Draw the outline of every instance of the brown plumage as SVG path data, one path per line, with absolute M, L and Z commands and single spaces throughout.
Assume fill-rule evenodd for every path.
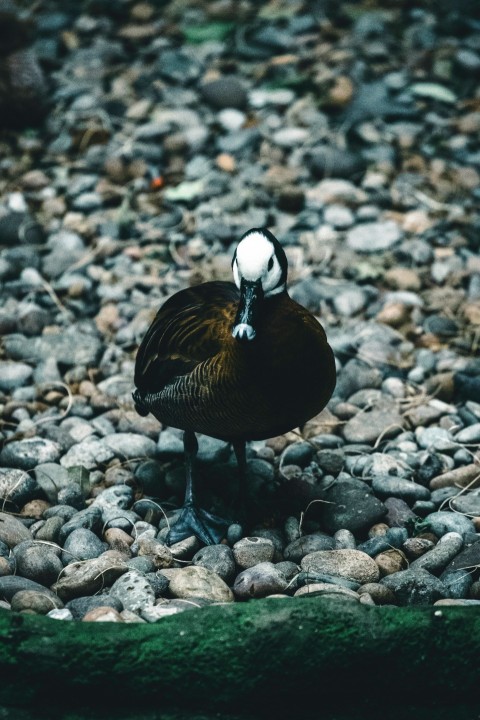
M 185 430 L 191 461 L 196 450 L 194 432 L 232 441 L 242 467 L 244 441 L 263 439 L 284 433 L 304 423 L 323 409 L 332 394 L 335 384 L 335 367 L 334 358 L 323 328 L 311 313 L 290 298 L 286 291 L 286 257 L 278 241 L 266 230 L 250 230 L 240 241 L 248 240 L 234 257 L 234 273 L 240 287 L 228 282 L 209 282 L 176 293 L 160 309 L 139 348 L 136 361 L 134 397 L 139 414 L 152 412 L 162 423 Z M 256 241 L 265 258 L 250 257 Z M 249 279 L 242 276 L 242 267 Z

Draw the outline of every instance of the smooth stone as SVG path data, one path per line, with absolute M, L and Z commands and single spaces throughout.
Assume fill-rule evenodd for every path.
M 455 532 L 460 534 L 465 540 L 467 537 L 475 535 L 475 528 L 472 521 L 464 515 L 447 511 L 437 511 L 427 516 L 422 522 L 422 527 L 432 532 L 439 538 L 449 532 Z
M 24 363 L 5 360 L 0 362 L 0 391 L 5 392 L 9 392 L 25 385 L 29 381 L 33 374 L 33 370 L 31 366 Z
M 0 577 L 0 596 L 10 603 L 14 595 L 18 592 L 26 590 L 40 592 L 51 598 L 53 602 L 59 601 L 56 594 L 39 583 L 29 579 L 21 577 L 17 575 L 8 576 Z
M 420 568 L 416 570 L 407 569 L 384 577 L 380 582 L 392 590 L 398 603 L 403 606 L 431 605 L 438 600 L 446 597 L 446 589 L 443 583 L 437 578 L 424 569 Z
M 169 587 L 169 593 L 175 598 L 185 599 L 194 598 L 200 598 L 220 603 L 233 602 L 234 596 L 227 584 L 214 572 L 202 566 L 196 565 L 175 570 L 171 570 L 169 578 L 170 582 Z
M 430 490 L 436 490 L 445 487 L 467 487 L 474 488 L 480 486 L 479 467 L 475 462 L 470 464 L 455 468 L 434 477 L 433 478 L 430 483 Z
M 35 539 L 44 541 L 49 542 L 58 543 L 59 536 L 62 525 L 63 527 L 63 522 L 62 518 L 57 516 L 49 518 L 45 521 L 42 527 L 36 532 Z
M 58 503 L 58 492 L 70 484 L 71 480 L 68 470 L 57 463 L 52 463 L 51 462 L 38 464 L 35 468 L 35 478 L 38 484 L 42 489 L 49 501 L 54 504 Z
M 306 535 L 299 538 L 286 546 L 283 553 L 285 560 L 289 560 L 295 563 L 299 563 L 305 555 L 307 555 L 312 552 L 322 550 L 334 550 L 335 542 L 331 536 L 323 533 L 318 533 L 316 534 Z
M 343 528 L 336 531 L 333 536 L 334 542 L 334 549 L 356 549 L 357 545 L 355 537 L 351 531 Z
M 164 488 L 163 470 L 162 465 L 155 460 L 149 459 L 140 463 L 135 469 L 134 474 L 135 480 L 141 487 L 146 495 L 157 497 L 163 492 Z
M 169 580 L 160 572 L 149 572 L 145 573 L 145 577 L 149 583 L 153 590 L 155 598 L 163 597 L 167 593 L 169 585 Z
M 68 608 L 62 608 L 60 609 L 54 609 L 47 613 L 47 617 L 56 620 L 72 620 L 74 619 L 72 614 Z
M 468 596 L 471 587 L 473 583 L 473 577 L 471 572 L 466 570 L 454 570 L 448 571 L 449 570 L 443 572 L 440 578 L 444 584 L 449 598 L 464 598 Z
M 10 335 L 4 338 L 4 346 L 7 354 L 11 359 L 33 362 L 43 361 L 53 357 L 62 365 L 70 367 L 77 365 L 97 367 L 104 348 L 103 343 L 96 335 L 84 332 L 75 323 L 63 329 L 61 333 L 55 334 L 44 334 L 39 337 L 28 338 L 19 334 Z
M 123 619 L 119 612 L 113 608 L 109 607 L 98 607 L 86 613 L 82 619 L 82 622 L 109 622 L 124 623 Z
M 304 468 L 313 460 L 314 449 L 311 443 L 303 442 L 296 442 L 287 446 L 283 452 L 280 459 L 280 465 L 297 465 Z
M 261 563 L 272 561 L 275 551 L 275 547 L 272 541 L 266 538 L 254 537 L 245 537 L 238 541 L 232 548 L 234 558 L 237 565 L 243 570 Z
M 100 508 L 100 509 L 113 507 L 119 509 L 126 509 L 130 507 L 133 501 L 134 495 L 133 489 L 126 485 L 115 485 L 105 489 L 100 493 L 99 493 L 90 507 Z
M 115 581 L 110 590 L 110 596 L 119 600 L 124 608 L 133 612 L 139 612 L 146 607 L 155 603 L 155 593 L 150 582 L 143 574 L 135 570 L 130 570 Z
M 85 503 L 84 493 L 81 487 L 76 482 L 71 481 L 68 486 L 61 489 L 58 494 L 58 503 L 70 506 L 79 511 L 85 509 L 86 504 Z
M 44 519 L 49 519 L 53 517 L 60 517 L 63 521 L 65 523 L 69 522 L 74 516 L 78 514 L 76 510 L 72 507 L 67 505 L 57 504 L 45 510 L 43 515 Z
M 284 575 L 276 567 L 272 562 L 263 562 L 242 571 L 236 578 L 233 587 L 233 591 L 236 597 L 240 600 L 247 600 L 253 598 L 263 598 L 276 593 L 282 593 L 287 589 L 288 585 Z
M 72 614 L 74 620 L 81 620 L 86 614 L 99 607 L 111 607 L 118 611 L 122 611 L 122 605 L 118 599 L 114 598 L 109 594 L 100 594 L 102 595 L 83 596 L 72 599 L 66 603 L 66 607 Z
M 126 560 L 127 566 L 132 569 L 144 574 L 153 573 L 156 569 L 155 563 L 151 557 L 145 556 L 136 556 Z
M 302 569 L 309 572 L 316 572 L 337 575 L 346 579 L 364 584 L 368 582 L 376 582 L 379 578 L 379 570 L 374 560 L 368 555 L 358 550 L 352 550 L 346 549 L 344 550 L 317 551 L 307 555 L 302 559 L 301 564 Z
M 385 500 L 384 505 L 387 512 L 385 518 L 385 522 L 391 527 L 405 527 L 410 522 L 415 521 L 416 517 L 415 513 L 410 508 L 406 502 L 400 498 L 390 497 Z
M 232 581 L 235 575 L 236 568 L 234 555 L 231 548 L 226 545 L 212 545 L 201 548 L 194 556 L 192 560 L 194 565 L 201 566 L 215 573 L 228 584 Z
M 79 528 L 86 528 L 94 532 L 99 531 L 101 527 L 102 517 L 101 508 L 90 506 L 85 509 L 73 514 L 70 520 L 67 521 L 60 530 L 59 539 L 60 544 L 64 544 L 66 539 L 70 533 Z
M 59 444 L 51 440 L 36 437 L 22 440 L 14 441 L 5 445 L 0 454 L 0 461 L 4 466 L 26 470 L 32 470 L 40 463 L 55 462 L 60 456 L 61 452 L 61 448 Z
M 11 610 L 17 612 L 21 612 L 25 610 L 29 610 L 37 614 L 45 615 L 54 609 L 59 609 L 63 608 L 63 604 L 59 598 L 53 599 L 52 593 L 48 594 L 39 591 L 31 590 L 18 591 L 12 598 L 11 603 Z
M 123 459 L 129 459 L 155 456 L 157 448 L 154 441 L 147 437 L 133 433 L 117 433 L 115 434 L 106 436 L 103 440 L 104 444 L 114 452 L 114 454 Z
M 463 536 L 456 532 L 448 532 L 440 538 L 435 547 L 410 563 L 410 568 L 413 570 L 417 568 L 421 568 L 431 572 L 435 572 L 442 569 L 460 552 L 463 547 Z
M 63 569 L 63 565 L 58 555 L 58 550 L 44 543 L 32 544 L 29 543 L 24 545 L 17 545 L 15 549 L 15 562 L 17 574 L 23 577 L 38 583 L 43 586 L 50 587 L 58 578 Z
M 355 534 L 364 532 L 371 526 L 384 518 L 386 509 L 383 503 L 372 494 L 370 488 L 363 481 L 352 479 L 338 480 L 323 494 L 323 498 L 328 504 L 321 504 L 321 519 L 322 527 L 327 533 L 332 534 L 341 529 L 346 529 Z
M 146 607 L 141 612 L 141 618 L 150 623 L 154 623 L 160 620 L 185 611 L 192 610 L 199 606 L 190 600 L 167 600 L 162 598 L 161 604 Z
M 230 454 L 230 444 L 222 440 L 199 434 L 197 435 L 198 444 L 198 450 L 196 460 L 201 463 L 210 464 L 219 463 L 225 460 L 227 460 Z
M 359 443 L 374 444 L 380 436 L 383 438 L 389 438 L 397 434 L 404 424 L 404 419 L 399 413 L 395 405 L 387 402 L 378 407 L 375 407 L 369 411 L 364 413 L 358 413 L 343 425 L 342 433 L 345 440 L 349 443 Z
M 290 561 L 285 560 L 274 564 L 278 571 L 282 573 L 288 583 L 291 583 L 294 578 L 298 575 L 299 571 L 298 565 L 295 563 Z
M 159 436 L 157 447 L 158 456 L 163 459 L 163 458 L 168 459 L 174 456 L 182 456 L 184 452 L 183 438 L 178 434 L 168 429 L 162 431 Z
M 97 557 L 103 553 L 108 548 L 107 544 L 101 541 L 96 534 L 87 528 L 77 528 L 68 535 L 64 543 L 62 557 L 62 561 L 64 565 L 70 564 L 72 562 L 84 560 L 89 560 Z
M 32 535 L 22 522 L 12 515 L 0 511 L 0 541 L 5 544 L 11 549 L 23 541 L 28 540 L 32 540 Z
M 458 570 L 471 570 L 480 566 L 480 540 L 476 539 L 472 544 L 468 545 L 452 559 L 445 569 L 445 573 Z
M 469 445 L 470 444 L 475 445 L 480 443 L 480 421 L 479 423 L 475 423 L 459 431 L 454 437 L 455 440 L 460 443 Z
M 110 557 L 106 557 L 104 553 L 101 557 L 80 562 L 76 562 L 69 565 L 64 569 L 64 574 L 52 587 L 62 600 L 69 600 L 73 598 L 95 593 L 107 586 L 111 584 L 128 569 L 126 564 L 121 560 Z
M 474 607 L 480 605 L 480 600 L 470 599 L 445 598 L 434 602 L 434 607 L 441 606 L 455 606 Z
M 388 250 L 397 244 L 402 238 L 402 231 L 395 221 L 388 220 L 386 221 L 370 222 L 361 224 L 354 227 L 347 232 L 346 243 L 349 248 L 360 253 L 369 253 L 382 252 Z
M 372 484 L 372 488 L 376 495 L 382 500 L 392 496 L 399 498 L 412 503 L 418 500 L 428 500 L 430 497 L 430 491 L 425 487 L 413 481 L 404 478 L 394 477 L 390 475 L 378 475 L 373 478 Z
M 359 597 L 358 593 L 350 589 L 328 583 L 312 583 L 301 587 L 294 592 L 294 597 L 307 596 L 312 596 L 312 597 L 324 595 L 339 595 L 343 597 L 347 597 L 359 601 Z
M 88 438 L 82 442 L 72 446 L 60 459 L 61 465 L 67 468 L 81 466 L 89 470 L 93 470 L 100 466 L 109 462 L 114 457 L 115 453 L 106 443 L 104 439 Z
M 369 594 L 374 601 L 376 605 L 391 605 L 396 604 L 396 599 L 392 590 L 379 582 L 377 583 L 367 583 L 358 588 L 358 593 L 360 596 L 365 593 Z
M 415 560 L 423 555 L 434 547 L 434 543 L 426 538 L 414 537 L 409 538 L 403 543 L 402 548 L 408 558 L 412 560 Z
M 444 428 L 438 427 L 430 427 L 426 428 L 416 428 L 415 435 L 418 444 L 421 448 L 431 451 L 446 452 L 456 450 L 457 446 L 454 441 L 450 432 Z
M 326 583 L 341 586 L 355 591 L 360 587 L 360 583 L 355 581 L 349 580 L 343 577 L 321 572 L 303 571 L 298 572 L 298 568 L 295 580 L 295 587 L 301 587 L 307 584 L 314 583 Z
M 247 93 L 241 81 L 234 77 L 230 76 L 226 76 L 206 83 L 201 87 L 201 92 L 204 98 L 209 104 L 218 109 L 229 108 L 244 109 L 247 102 Z

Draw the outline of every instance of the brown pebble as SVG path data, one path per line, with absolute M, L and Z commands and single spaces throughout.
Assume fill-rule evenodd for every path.
M 416 291 L 421 288 L 421 282 L 417 272 L 409 268 L 395 267 L 397 268 L 392 268 L 386 272 L 384 277 L 388 286 L 400 290 L 409 290 Z
M 380 573 L 382 577 L 393 574 L 402 570 L 406 569 L 408 563 L 404 554 L 404 553 L 396 549 L 392 549 L 381 553 L 375 557 L 375 561 L 380 569 Z
M 104 536 L 105 541 L 109 544 L 110 548 L 130 557 L 131 556 L 130 547 L 133 543 L 134 539 L 124 531 L 119 528 L 110 528 L 105 531 Z
M 20 590 L 12 597 L 11 604 L 11 610 L 19 612 L 29 611 L 34 613 L 43 615 L 56 608 L 63 608 L 63 603 L 59 598 L 54 600 L 51 593 L 48 595 L 40 591 L 32 590 Z
M 402 547 L 407 557 L 411 560 L 416 559 L 421 556 L 426 552 L 434 547 L 434 543 L 430 540 L 423 538 L 415 537 L 413 538 L 408 538 L 404 543 Z
M 283 436 L 278 436 L 268 439 L 265 444 L 274 451 L 275 455 L 279 455 L 286 448 L 288 444 L 286 437 L 282 435 Z
M 379 322 L 394 328 L 402 326 L 410 320 L 410 311 L 408 307 L 402 303 L 396 302 L 392 302 L 387 304 L 376 314 L 376 320 Z
M 416 536 L 419 539 L 423 540 L 427 540 L 431 542 L 435 545 L 437 544 L 438 540 L 437 536 L 434 533 L 425 531 Z
M 236 163 L 235 158 L 231 155 L 227 153 L 220 153 L 216 158 L 216 163 L 217 167 L 225 172 L 232 173 L 236 170 Z
M 430 489 L 433 490 L 445 487 L 454 487 L 452 486 L 463 488 L 469 485 L 469 490 L 480 486 L 480 465 L 472 463 L 472 464 L 461 466 L 437 476 L 430 481 Z
M 386 586 L 379 583 L 367 583 L 361 586 L 357 591 L 360 596 L 365 593 L 369 595 L 377 605 L 396 604 L 396 599 L 392 590 Z
M 380 536 L 384 536 L 390 528 L 386 523 L 377 523 L 369 529 L 368 534 L 368 538 L 372 538 Z
M 43 513 L 52 506 L 49 502 L 42 500 L 38 499 L 30 501 L 24 505 L 20 512 L 21 516 L 30 518 L 39 519 L 43 518 Z
M 119 612 L 113 608 L 106 606 L 100 606 L 86 613 L 82 619 L 82 622 L 124 622 L 124 620 L 121 616 Z

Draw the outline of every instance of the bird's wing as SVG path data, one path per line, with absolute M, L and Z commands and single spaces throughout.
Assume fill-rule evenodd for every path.
M 139 348 L 136 359 L 134 382 L 140 393 L 157 393 L 176 377 L 190 372 L 199 363 L 215 355 L 221 350 L 222 344 L 229 337 L 234 320 L 239 293 L 235 285 L 225 282 L 213 281 L 180 291 L 167 300 L 160 309 L 145 336 Z

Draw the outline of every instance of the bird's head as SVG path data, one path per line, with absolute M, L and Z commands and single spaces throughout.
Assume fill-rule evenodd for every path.
M 253 228 L 243 235 L 238 244 L 232 260 L 232 269 L 235 283 L 239 289 L 241 294 L 237 314 L 232 332 L 233 337 L 238 340 L 245 341 L 253 340 L 256 335 L 255 323 L 259 305 L 264 298 L 268 298 L 286 291 L 288 263 L 284 250 L 278 241 L 268 229 Z

